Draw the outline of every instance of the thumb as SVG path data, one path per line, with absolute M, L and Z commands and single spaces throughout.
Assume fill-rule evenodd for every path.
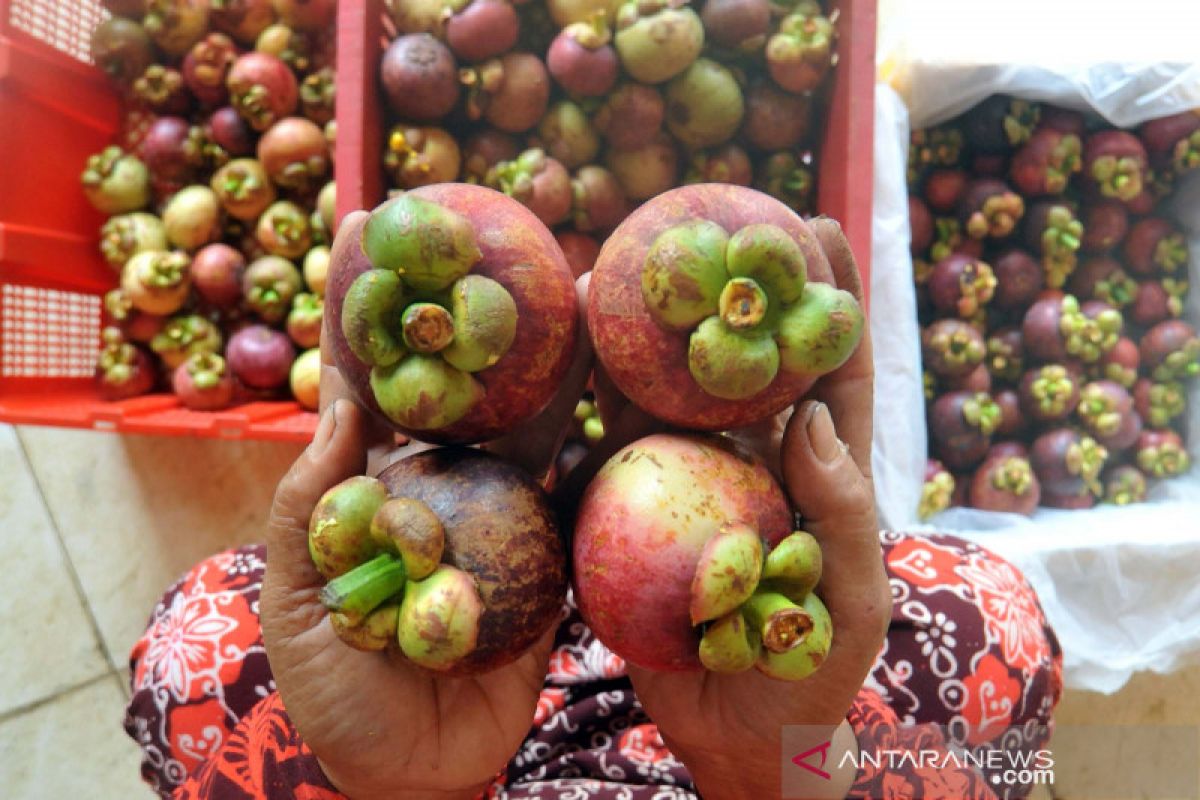
M 836 430 L 829 408 L 822 402 L 810 400 L 803 403 L 785 428 L 781 456 L 781 471 L 790 499 L 803 518 L 803 527 L 816 537 L 822 548 L 822 574 L 819 593 L 829 609 L 842 644 L 872 657 L 880 644 L 890 614 L 891 600 L 883 565 L 872 487 Z
M 316 504 L 328 489 L 347 478 L 363 474 L 366 466 L 366 422 L 360 409 L 348 400 L 338 399 L 323 412 L 311 443 L 294 463 L 277 487 L 269 520 L 267 540 L 267 572 L 265 582 L 289 591 L 318 587 L 324 582 L 311 560 L 307 544 L 309 520 Z

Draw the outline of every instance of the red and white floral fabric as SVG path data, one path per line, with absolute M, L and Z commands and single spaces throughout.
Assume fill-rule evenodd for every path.
M 1014 567 L 981 547 L 950 536 L 884 533 L 880 536 L 894 600 L 891 629 L 877 662 L 849 715 L 863 748 L 887 745 L 940 749 L 986 745 L 1035 751 L 1046 744 L 1053 710 L 1061 693 L 1061 653 L 1032 590 Z M 142 776 L 165 798 L 340 798 L 290 724 L 273 684 L 258 625 L 258 595 L 265 563 L 262 546 L 224 552 L 201 563 L 165 593 L 131 655 L 133 693 L 124 727 L 143 749 Z M 549 670 L 526 741 L 486 795 L 492 798 L 616 798 L 666 800 L 697 797 L 685 767 L 666 747 L 632 691 L 622 660 L 598 642 L 573 610 L 559 628 Z M 862 770 L 851 794 L 856 797 L 993 797 L 994 776 L 967 768 Z M 1019 798 L 1029 787 L 1004 786 L 1002 796 Z

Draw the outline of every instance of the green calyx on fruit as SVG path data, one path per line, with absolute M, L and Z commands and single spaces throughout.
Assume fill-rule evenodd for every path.
M 1164 478 L 1176 476 L 1181 474 L 1190 468 L 1190 457 L 1186 450 L 1174 441 L 1163 441 L 1152 446 L 1139 449 L 1136 456 L 1137 464 L 1142 470 L 1157 478 Z
M 153 64 L 134 82 L 133 87 L 134 94 L 140 99 L 152 105 L 157 105 L 165 103 L 174 95 L 182 91 L 184 87 L 182 74 L 178 70 L 157 64 Z
M 444 529 L 440 521 L 430 508 L 419 500 L 407 498 L 394 498 L 386 501 L 375 513 L 370 523 L 370 535 L 379 548 L 400 557 L 409 580 L 421 580 L 433 573 L 441 561 L 444 552 L 445 538 Z
M 995 489 L 1009 493 L 1019 497 L 1028 493 L 1032 485 L 1033 477 L 1032 467 L 1027 459 L 1015 456 L 1004 459 L 994 470 L 991 476 L 991 483 Z
M 832 49 L 835 32 L 832 21 L 823 15 L 819 6 L 815 3 L 802 2 L 796 5 L 795 9 L 781 20 L 777 32 L 768 39 L 765 52 L 772 76 L 782 88 L 795 93 L 809 92 L 817 88 L 832 64 Z
M 1187 137 L 1177 142 L 1172 152 L 1172 163 L 1177 171 L 1183 172 L 1200 166 L 1200 130 L 1197 130 Z
M 1122 420 L 1122 415 L 1116 408 L 1111 398 L 1104 390 L 1103 386 L 1095 384 L 1089 384 L 1081 390 L 1077 411 L 1086 426 L 1096 434 L 1107 436 L 1114 434 L 1120 427 Z
M 177 287 L 188 280 L 188 269 L 190 265 L 190 260 L 184 253 L 177 251 L 169 252 L 153 252 L 137 262 L 140 268 L 137 275 L 139 282 L 148 287 L 165 289 Z
M 1166 427 L 1175 418 L 1183 414 L 1186 409 L 1186 394 L 1183 387 L 1179 382 L 1152 383 L 1148 391 L 1148 398 L 1149 410 L 1147 422 L 1152 427 L 1159 428 Z
M 200 353 L 214 354 L 220 351 L 223 341 L 220 329 L 210 320 L 200 315 L 190 314 L 171 318 L 164 326 L 150 341 L 150 348 L 161 357 L 169 368 L 174 369 L 184 362 L 190 355 Z
M 988 339 L 986 344 L 987 354 L 987 367 L 993 376 L 1004 380 L 1015 381 L 1020 377 L 1023 369 L 1023 359 L 1021 353 L 1007 341 L 1000 337 L 993 336 Z M 976 341 L 971 337 L 960 332 L 955 335 L 972 342 Z M 950 363 L 964 363 L 965 359 L 960 358 Z
M 185 367 L 195 387 L 202 390 L 211 389 L 217 386 L 226 374 L 226 363 L 224 357 L 212 352 L 200 352 L 192 355 L 185 362 Z
M 956 251 L 962 242 L 962 230 L 959 221 L 953 217 L 936 217 L 934 221 L 934 241 L 930 249 L 930 261 L 935 263 L 947 257 Z
M 1068 412 L 1068 404 L 1075 392 L 1075 382 L 1066 369 L 1060 365 L 1048 365 L 1040 369 L 1031 383 L 1030 394 L 1036 402 L 1039 410 L 1045 415 L 1052 417 L 1060 417 Z
M 919 519 L 923 521 L 944 510 L 949 508 L 955 488 L 955 480 L 949 472 L 943 470 L 938 472 L 923 484 L 918 506 Z
M 762 542 L 753 528 L 737 523 L 727 525 L 704 546 L 691 587 L 691 617 L 693 624 L 704 627 L 698 654 L 705 667 L 715 672 L 730 673 L 743 671 L 753 666 L 768 675 L 784 680 L 799 680 L 808 676 L 823 662 L 831 643 L 832 630 L 827 611 L 813 592 L 821 573 L 821 552 L 816 540 L 809 533 L 797 530 L 764 556 Z
M 1188 258 L 1188 247 L 1183 235 L 1179 233 L 1174 233 L 1163 237 L 1156 243 L 1152 260 L 1154 264 L 1167 272 L 1175 272 L 1182 266 L 1186 265 Z
M 490 169 L 485 178 L 486 185 L 523 202 L 527 201 L 534 193 L 534 177 L 544 169 L 547 157 L 541 148 L 531 148 L 524 151 L 515 159 L 499 162 Z
M 1058 255 L 1073 254 L 1080 248 L 1083 232 L 1082 223 L 1075 217 L 1070 208 L 1064 205 L 1054 205 L 1047 214 L 1046 227 L 1041 236 L 1043 255 Z
M 1091 168 L 1091 176 L 1099 185 L 1102 194 L 1107 197 L 1113 197 L 1123 201 L 1129 201 L 1141 194 L 1144 184 L 1142 167 L 1138 159 L 1107 155 L 1094 159 Z
M 464 571 L 443 564 L 422 581 L 410 581 L 406 587 L 399 617 L 398 638 L 401 651 L 414 663 L 431 670 L 443 670 L 451 668 L 475 649 L 483 604 L 473 579 Z
M 1152 376 L 1157 381 L 1167 381 L 1187 379 L 1200 375 L 1200 338 L 1191 338 L 1178 349 L 1168 355 L 1153 371 Z
M 100 249 L 107 262 L 119 270 L 135 253 L 150 250 L 166 250 L 168 246 L 164 227 L 160 219 L 154 215 L 141 212 L 133 212 L 112 217 L 103 224 L 100 234 Z
M 356 620 L 343 612 L 330 612 L 329 618 L 334 631 L 342 641 L 356 649 L 364 651 L 382 651 L 395 642 L 398 628 L 400 606 L 396 603 L 386 603 L 368 614 L 362 620 Z
M 1013 99 L 1009 104 L 1008 112 L 1001 123 L 1010 145 L 1015 146 L 1022 144 L 1029 139 L 1040 121 L 1040 106 L 1035 103 L 1020 99 Z
M 1123 315 L 1114 309 L 1105 309 L 1092 318 L 1082 312 L 1077 299 L 1069 294 L 1062 299 L 1059 329 L 1066 351 L 1086 363 L 1094 363 L 1116 346 L 1124 326 Z
M 1108 457 L 1108 450 L 1089 436 L 1081 436 L 1077 442 L 1073 442 L 1068 446 L 1065 456 L 1065 463 L 1070 474 L 1077 476 L 1093 494 L 1100 495 L 1102 490 L 1097 479 Z
M 992 267 L 984 261 L 975 259 L 965 265 L 959 277 L 959 297 L 956 306 L 959 316 L 965 319 L 975 316 L 991 301 L 998 283 Z
M 328 490 L 319 501 L 310 518 L 308 541 L 310 556 L 318 571 L 328 580 L 346 573 L 374 556 L 379 547 L 371 535 L 371 523 L 376 513 L 389 498 L 384 485 L 376 479 L 364 476 L 357 476 L 348 479 Z
M 783 151 L 772 154 L 755 171 L 754 187 L 772 196 L 799 213 L 806 213 L 809 209 L 815 184 L 813 172 L 810 163 L 790 152 Z
M 460 420 L 483 398 L 484 387 L 470 375 L 493 366 L 507 353 L 516 336 L 518 309 L 510 293 L 496 280 L 469 272 L 482 256 L 468 220 L 436 204 L 404 194 L 375 211 L 363 227 L 363 250 L 376 268 L 361 273 L 348 288 L 342 308 L 342 328 L 347 344 L 359 360 L 372 367 L 370 382 L 380 409 L 397 424 L 420 430 L 444 427 Z
M 987 198 L 979 210 L 971 214 L 966 221 L 966 231 L 971 238 L 980 239 L 987 237 L 1002 238 L 1010 234 L 1024 213 L 1024 200 L 1016 192 L 1007 191 Z
M 1003 413 L 998 404 L 985 392 L 979 392 L 964 401 L 962 409 L 963 417 L 967 424 L 977 429 L 985 436 L 990 436 L 995 430 L 1002 420 Z
M 745 399 L 768 387 L 781 369 L 791 374 L 820 375 L 837 367 L 847 359 L 861 336 L 863 317 L 857 301 L 848 293 L 823 283 L 807 284 L 807 265 L 802 250 L 786 232 L 774 225 L 758 224 L 743 227 L 731 237 L 718 224 L 696 220 L 667 229 L 654 240 L 647 254 L 641 275 L 642 297 L 651 316 L 660 327 L 679 332 L 690 331 L 688 362 L 693 379 L 709 394 L 725 399 Z
M 1071 175 L 1081 170 L 1082 166 L 1081 156 L 1082 146 L 1080 139 L 1074 134 L 1064 134 L 1053 149 L 1048 160 L 1044 184 L 1047 191 L 1056 194 L 1062 193 L 1066 188 Z
M 614 46 L 626 71 L 640 83 L 655 84 L 666 81 L 682 72 L 698 58 L 704 44 L 704 29 L 699 15 L 686 5 L 686 0 L 628 0 L 618 9 Z
M 1182 315 L 1184 299 L 1189 291 L 1189 281 L 1183 278 L 1166 277 L 1159 281 L 1168 295 L 1167 305 L 1169 313 L 1174 317 L 1178 317 Z
M 1121 468 L 1106 480 L 1104 497 L 1105 501 L 1118 506 L 1141 502 L 1146 499 L 1147 485 L 1145 477 L 1135 467 Z
M 1119 309 L 1131 303 L 1135 299 L 1138 289 L 1137 282 L 1120 268 L 1115 268 L 1107 276 L 1096 282 L 1093 291 L 1095 297 Z

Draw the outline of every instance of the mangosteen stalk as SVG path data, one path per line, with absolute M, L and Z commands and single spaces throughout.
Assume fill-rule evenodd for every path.
M 943 469 L 938 471 L 923 484 L 920 499 L 918 505 L 918 517 L 923 521 L 944 510 L 949 507 L 955 490 L 955 480 L 952 474 Z
M 812 534 L 799 530 L 784 539 L 763 558 L 763 545 L 755 529 L 743 524 L 729 524 L 707 542 L 701 554 L 691 588 L 690 616 L 694 625 L 704 626 L 698 655 L 706 668 L 720 673 L 740 672 L 753 666 L 768 675 L 784 680 L 801 680 L 819 668 L 829 650 L 832 632 L 828 612 L 812 591 L 821 576 L 821 551 Z

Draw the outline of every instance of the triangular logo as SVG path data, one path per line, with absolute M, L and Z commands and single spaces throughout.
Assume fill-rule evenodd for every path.
M 830 740 L 825 742 L 795 756 L 791 759 L 792 763 L 813 773 L 826 780 L 831 780 L 831 775 L 823 769 L 826 763 L 829 749 L 831 745 Z M 809 758 L 818 752 L 820 756 L 819 764 L 815 766 L 812 764 L 808 763 Z

